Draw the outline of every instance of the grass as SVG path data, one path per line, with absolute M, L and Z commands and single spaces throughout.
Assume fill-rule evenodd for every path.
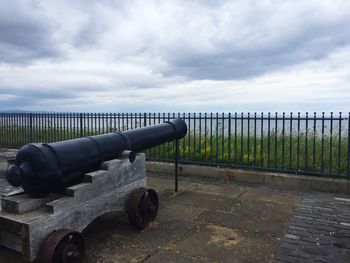
M 254 141 L 254 136 L 240 135 L 228 137 L 220 135 L 206 138 L 202 135 L 190 133 L 180 143 L 180 160 L 208 163 L 219 165 L 233 165 L 252 166 L 264 168 L 272 168 L 294 170 L 297 172 L 310 172 L 346 175 L 347 171 L 347 157 L 348 138 L 342 137 L 339 144 L 339 136 L 324 135 L 324 137 L 318 136 L 313 137 L 304 133 L 287 135 L 272 133 L 270 135 L 264 134 L 262 138 L 259 134 Z M 148 156 L 152 158 L 172 158 L 174 154 L 174 147 L 172 142 L 161 146 L 156 147 L 148 151 Z
M 191 132 L 185 138 L 180 141 L 180 159 L 184 161 L 192 161 L 202 163 L 209 163 L 213 165 L 238 165 L 267 168 L 273 168 L 294 170 L 301 173 L 306 172 L 313 172 L 346 175 L 347 171 L 348 145 L 348 138 L 342 134 L 340 143 L 338 134 L 321 136 L 310 133 L 299 133 L 299 136 L 295 133 L 283 135 L 281 132 L 266 134 L 257 134 L 255 140 L 253 136 L 242 135 L 238 134 L 229 138 L 228 135 L 222 135 L 220 132 L 210 137 L 209 133 L 203 134 Z M 0 146 L 15 147 L 21 146 L 29 142 L 31 137 L 33 142 L 50 142 L 76 138 L 81 136 L 80 130 L 76 129 L 42 128 L 33 129 L 31 135 L 28 128 L 17 126 L 0 127 Z M 174 155 L 174 143 L 170 142 L 153 148 L 146 151 L 148 157 L 158 159 L 172 160 Z M 84 130 L 82 136 L 95 135 L 94 131 Z M 112 132 L 112 129 L 107 128 L 103 133 Z

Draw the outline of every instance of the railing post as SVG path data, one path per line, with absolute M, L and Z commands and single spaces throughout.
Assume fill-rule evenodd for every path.
M 83 137 L 83 115 L 84 114 L 80 113 L 80 137 Z
M 347 137 L 348 141 L 347 154 L 347 179 L 350 179 L 350 113 L 349 111 L 348 118 L 348 139 Z
M 179 155 L 179 142 L 180 142 L 177 138 L 175 141 L 175 154 L 174 158 L 175 166 L 175 192 L 178 192 L 178 171 Z
M 31 112 L 29 115 L 29 143 L 32 143 L 33 141 L 33 116 Z
M 143 121 L 143 125 L 144 127 L 147 126 L 147 115 L 145 111 Z

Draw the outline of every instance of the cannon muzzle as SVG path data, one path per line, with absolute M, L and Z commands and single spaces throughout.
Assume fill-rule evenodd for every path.
M 86 173 L 99 169 L 102 162 L 118 158 L 128 158 L 132 162 L 135 158 L 135 153 L 140 152 L 158 145 L 177 139 L 183 138 L 187 132 L 187 124 L 181 119 L 176 119 L 160 124 L 121 132 L 117 132 L 94 136 L 45 144 L 28 144 L 23 146 L 16 155 L 15 163 L 9 166 L 7 172 L 7 180 L 13 186 L 17 187 L 22 186 L 25 192 L 33 196 L 43 196 L 50 192 L 59 192 L 66 187 L 82 180 L 82 176 Z

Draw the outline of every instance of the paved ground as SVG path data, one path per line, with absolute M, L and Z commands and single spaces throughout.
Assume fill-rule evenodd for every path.
M 277 252 L 286 228 L 289 222 L 294 209 L 300 202 L 300 196 L 296 194 L 274 191 L 263 188 L 221 183 L 192 181 L 181 181 L 180 186 L 181 191 L 176 195 L 173 191 L 173 180 L 159 177 L 149 177 L 149 185 L 157 190 L 160 196 L 160 208 L 159 215 L 156 221 L 146 229 L 140 232 L 136 231 L 129 225 L 126 214 L 111 213 L 103 216 L 94 221 L 84 232 L 87 250 L 86 254 L 87 262 L 269 262 Z M 0 246 L 0 262 L 21 262 L 20 255 Z
M 160 198 L 160 207 L 158 219 L 146 229 L 140 232 L 136 231 L 129 225 L 126 214 L 110 213 L 95 220 L 84 232 L 86 243 L 86 262 L 277 262 L 350 262 L 350 197 L 329 194 L 284 192 L 256 186 L 250 186 L 192 179 L 181 181 L 179 193 L 173 193 L 173 178 L 150 176 L 149 185 L 158 191 Z M 20 255 L 0 246 L 0 262 L 22 262 Z M 9 187 L 3 177 L 0 176 L 0 192 L 7 191 Z
M 292 220 L 285 235 L 284 241 L 274 261 L 275 262 L 343 262 L 350 262 L 350 201 L 349 196 L 343 197 L 336 197 L 332 195 L 318 194 L 305 194 L 300 205 L 295 212 Z

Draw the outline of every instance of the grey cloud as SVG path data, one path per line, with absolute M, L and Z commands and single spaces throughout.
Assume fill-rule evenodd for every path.
M 32 87 L 34 88 L 26 87 L 25 89 L 21 88 L 15 88 L 11 87 L 13 88 L 1 88 L 0 90 L 1 94 L 9 95 L 13 95 L 18 98 L 22 99 L 26 99 L 25 98 L 33 103 L 33 101 L 47 99 L 56 99 L 58 100 L 63 99 L 67 99 L 77 97 L 79 96 L 79 93 L 70 87 L 69 89 L 47 89 L 43 87 Z
M 59 55 L 60 53 L 59 49 L 52 36 L 54 27 L 40 6 L 34 1 L 29 2 L 15 1 L 0 1 L 0 62 L 15 63 L 25 63 L 37 58 L 54 57 Z
M 350 23 L 350 16 L 347 20 L 338 21 L 331 26 L 327 26 L 320 24 L 311 25 L 307 28 L 299 28 L 299 33 L 286 39 L 281 38 L 274 40 L 267 44 L 263 43 L 267 39 L 257 38 L 254 46 L 247 48 L 241 47 L 235 48 L 236 44 L 233 42 L 220 46 L 220 50 L 213 54 L 199 54 L 186 52 L 186 45 L 176 49 L 163 51 L 163 56 L 168 62 L 170 66 L 166 73 L 167 75 L 178 74 L 183 75 L 195 79 L 215 79 L 219 80 L 240 79 L 258 75 L 285 67 L 302 63 L 309 60 L 319 60 L 325 58 L 337 49 L 350 45 L 350 29 L 343 26 Z

